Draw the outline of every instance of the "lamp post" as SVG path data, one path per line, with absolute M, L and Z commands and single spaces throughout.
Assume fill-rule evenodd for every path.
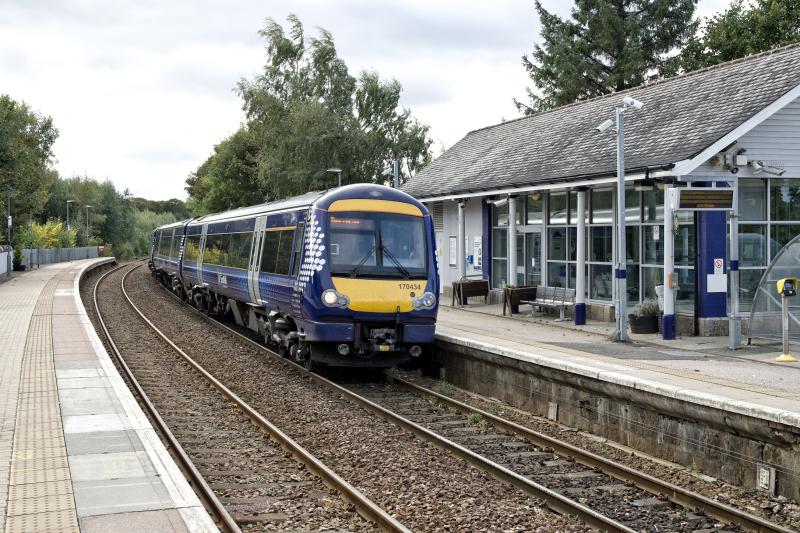
M 69 233 L 70 227 L 70 221 L 69 212 L 70 204 L 74 202 L 74 200 L 66 200 L 66 214 L 67 230 Z
M 328 168 L 326 172 L 330 173 L 334 173 L 337 174 L 337 179 L 338 187 L 341 187 L 342 183 L 341 182 L 342 169 L 335 167 L 331 167 L 333 168 Z
M 616 316 L 615 331 L 611 339 L 620 342 L 629 342 L 627 328 L 627 296 L 626 265 L 627 261 L 626 244 L 624 162 L 624 112 L 630 109 L 637 110 L 643 107 L 643 103 L 628 96 L 622 98 L 622 106 L 616 108 L 615 112 L 616 120 L 617 149 L 617 266 L 615 274 L 616 290 L 615 312 Z M 612 120 L 607 120 L 595 128 L 600 132 L 608 130 L 613 124 Z
M 89 243 L 89 209 L 95 206 L 90 205 L 86 204 L 88 205 L 85 205 L 86 209 L 86 244 L 88 247 Z

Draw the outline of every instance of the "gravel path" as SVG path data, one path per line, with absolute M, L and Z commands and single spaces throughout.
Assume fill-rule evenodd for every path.
M 543 507 L 540 502 L 424 442 L 320 387 L 299 372 L 271 359 L 258 349 L 211 325 L 161 289 L 143 267 L 129 275 L 127 289 L 137 306 L 171 338 L 209 371 L 330 467 L 407 526 L 418 531 L 584 531 L 590 529 L 571 517 L 559 516 Z
M 248 417 L 214 389 L 139 318 L 124 300 L 120 290 L 120 281 L 127 267 L 108 275 L 99 286 L 98 295 L 100 310 L 112 337 L 136 378 L 195 465 L 240 527 L 246 531 L 376 531 L 375 526 L 359 516 L 349 504 L 296 461 L 266 434 L 253 425 Z M 81 289 L 84 304 L 98 329 L 90 292 L 97 278 L 92 277 Z
M 738 487 L 698 473 L 682 466 L 646 456 L 602 438 L 543 419 L 494 399 L 490 399 L 449 385 L 453 398 L 485 410 L 534 430 L 611 459 L 622 464 L 732 506 L 795 530 L 800 530 L 800 505 L 783 497 L 771 497 L 757 490 Z M 440 385 L 438 381 L 410 372 L 396 371 L 397 376 L 435 390 Z

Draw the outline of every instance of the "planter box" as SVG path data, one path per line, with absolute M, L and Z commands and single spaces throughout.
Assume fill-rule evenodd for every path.
M 522 301 L 536 300 L 537 286 L 526 286 L 524 287 L 505 287 L 503 290 L 504 301 L 503 302 L 503 315 L 505 316 L 507 307 L 510 314 L 519 313 L 519 306 Z
M 647 316 L 637 317 L 633 315 L 628 316 L 631 331 L 632 333 L 641 334 L 653 334 L 658 332 L 658 316 Z
M 23 265 L 19 264 L 17 265 L 13 265 L 13 271 L 21 272 L 26 270 L 26 265 Z
M 484 297 L 484 303 L 486 303 L 490 288 L 488 280 L 466 280 L 462 281 L 453 282 L 453 306 L 458 299 L 459 305 L 466 305 L 468 297 L 476 297 L 480 296 Z

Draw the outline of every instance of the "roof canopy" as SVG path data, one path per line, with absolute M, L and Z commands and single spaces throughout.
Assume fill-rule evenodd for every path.
M 613 116 L 623 96 L 628 95 L 644 103 L 643 109 L 628 113 L 625 125 L 626 170 L 661 167 L 691 158 L 715 143 L 800 84 L 800 46 L 793 45 L 625 91 L 554 109 L 471 132 L 406 183 L 402 190 L 421 199 L 486 190 L 528 186 L 563 180 L 614 175 L 616 171 L 616 139 L 611 130 L 599 134 L 595 129 L 598 124 Z

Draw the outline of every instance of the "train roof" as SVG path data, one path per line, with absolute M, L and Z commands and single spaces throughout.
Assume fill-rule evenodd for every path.
M 212 223 L 236 219 L 249 218 L 269 213 L 299 209 L 310 206 L 328 191 L 313 191 L 302 195 L 271 202 L 246 207 L 238 208 L 233 210 L 196 217 L 189 222 L 189 225 L 194 225 Z

